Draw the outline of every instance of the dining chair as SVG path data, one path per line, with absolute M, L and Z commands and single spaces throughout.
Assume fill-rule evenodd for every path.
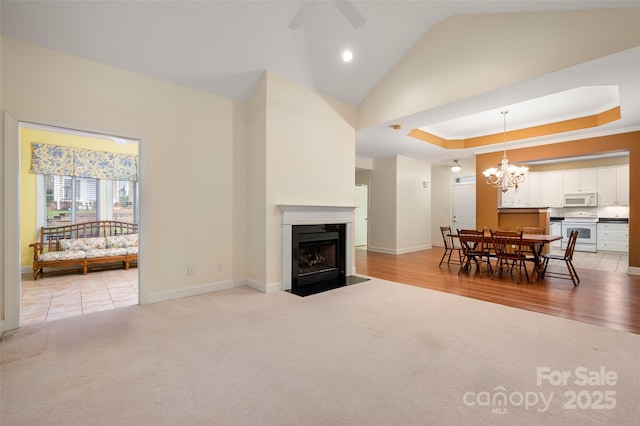
M 458 274 L 469 271 L 471 267 L 471 263 L 475 263 L 480 276 L 485 272 L 481 269 L 483 263 L 487 265 L 486 270 L 491 273 L 493 272 L 490 253 L 488 249 L 488 244 L 491 237 L 486 237 L 483 230 L 462 230 L 458 229 L 457 231 L 462 251 L 462 260 L 460 269 Z
M 525 261 L 533 263 L 534 267 L 532 274 L 535 274 L 537 273 L 536 268 L 539 265 L 542 248 L 542 246 L 538 245 L 532 245 L 523 247 L 523 251 L 526 257 Z M 516 229 L 524 234 L 544 235 L 546 232 L 546 228 L 542 227 L 519 227 Z M 539 280 L 540 274 L 537 274 Z
M 563 255 L 553 254 L 543 254 L 542 258 L 540 278 L 542 279 L 546 276 L 572 280 L 574 286 L 581 282 L 580 281 L 576 270 L 572 262 L 573 255 L 579 232 L 579 230 L 573 230 L 569 236 L 567 246 Z M 555 271 L 547 271 L 547 268 L 551 260 L 558 261 L 563 261 L 566 265 L 568 273 L 566 273 Z
M 446 262 L 449 266 L 450 263 L 458 264 L 458 265 L 462 264 L 462 249 L 459 244 L 456 243 L 455 239 L 452 235 L 452 232 L 450 226 L 440 226 L 440 229 L 444 243 L 445 250 L 439 264 L 440 267 L 445 260 L 445 256 L 447 258 Z M 451 257 L 454 252 L 457 252 L 458 260 L 451 260 Z
M 542 227 L 518 227 L 517 230 L 522 232 L 524 234 L 529 234 L 544 235 L 546 231 L 546 228 Z
M 493 273 L 492 280 L 498 274 L 502 275 L 504 271 L 509 271 L 513 276 L 516 271 L 515 277 L 516 283 L 520 284 L 520 276 L 523 269 L 528 282 L 529 276 L 526 265 L 526 253 L 523 251 L 529 247 L 522 239 L 523 232 L 507 231 L 492 231 L 491 234 L 493 247 L 496 253 L 497 261 L 495 272 Z

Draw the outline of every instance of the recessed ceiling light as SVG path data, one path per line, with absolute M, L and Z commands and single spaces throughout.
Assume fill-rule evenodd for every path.
M 353 53 L 351 50 L 347 49 L 348 50 L 344 50 L 342 54 L 342 60 L 347 63 L 351 61 L 353 58 Z

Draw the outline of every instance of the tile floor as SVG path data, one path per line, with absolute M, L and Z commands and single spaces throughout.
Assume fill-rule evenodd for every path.
M 100 271 L 93 271 L 86 275 L 76 274 L 48 274 L 34 282 L 31 274 L 23 274 L 21 286 L 22 292 L 21 317 L 20 322 L 21 326 L 27 326 L 114 308 L 134 305 L 138 303 L 138 268 L 132 268 L 128 271 L 120 269 Z M 574 252 L 574 266 L 579 269 L 590 269 L 624 273 L 628 272 L 628 255 L 610 252 L 587 253 L 583 252 Z M 554 248 L 551 252 L 561 254 L 563 250 Z
M 615 252 L 603 252 L 591 253 L 574 251 L 573 262 L 574 266 L 578 269 L 586 269 L 599 270 L 613 272 L 627 273 L 629 260 L 628 255 Z M 558 248 L 553 248 L 552 253 L 563 255 L 565 251 Z
M 134 267 L 128 270 L 119 269 L 98 271 L 93 271 L 85 275 L 73 273 L 51 273 L 39 277 L 37 281 L 33 280 L 32 274 L 23 274 L 21 285 L 21 303 L 20 326 L 27 326 L 60 319 L 83 315 L 99 311 L 138 304 L 138 269 Z

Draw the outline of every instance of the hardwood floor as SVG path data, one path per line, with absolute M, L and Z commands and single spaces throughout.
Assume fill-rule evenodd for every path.
M 438 267 L 444 248 L 436 247 L 432 249 L 398 255 L 393 255 L 371 252 L 363 248 L 356 248 L 356 270 L 358 274 L 454 294 L 513 307 L 556 316 L 627 332 L 640 334 L 640 276 L 623 273 L 588 269 L 582 269 L 576 265 L 581 282 L 577 287 L 573 287 L 571 280 L 548 278 L 536 283 L 528 283 L 523 280 L 518 286 L 512 276 L 497 276 L 493 281 L 487 273 L 481 277 L 474 267 L 471 272 L 458 275 L 459 266 L 454 264 Z M 560 264 L 552 267 L 565 273 L 567 268 Z

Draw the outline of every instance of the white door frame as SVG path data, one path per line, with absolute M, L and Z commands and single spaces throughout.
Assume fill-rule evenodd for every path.
M 7 330 L 19 328 L 21 297 L 20 293 L 21 279 L 20 236 L 20 127 L 22 122 L 120 137 L 139 141 L 138 153 L 139 157 L 139 180 L 142 180 L 143 166 L 143 150 L 145 146 L 142 135 L 131 135 L 123 132 L 101 129 L 95 127 L 12 112 L 4 112 L 4 221 L 4 269 L 3 273 L 4 283 L 4 291 L 1 299 L 3 316 L 0 322 L 0 333 Z M 139 257 L 138 276 L 138 304 L 144 304 L 148 299 L 146 290 L 144 269 L 140 267 L 141 263 Z M 143 213 L 142 197 L 139 197 L 139 216 L 141 226 Z M 143 247 L 143 227 L 139 226 L 140 244 Z

